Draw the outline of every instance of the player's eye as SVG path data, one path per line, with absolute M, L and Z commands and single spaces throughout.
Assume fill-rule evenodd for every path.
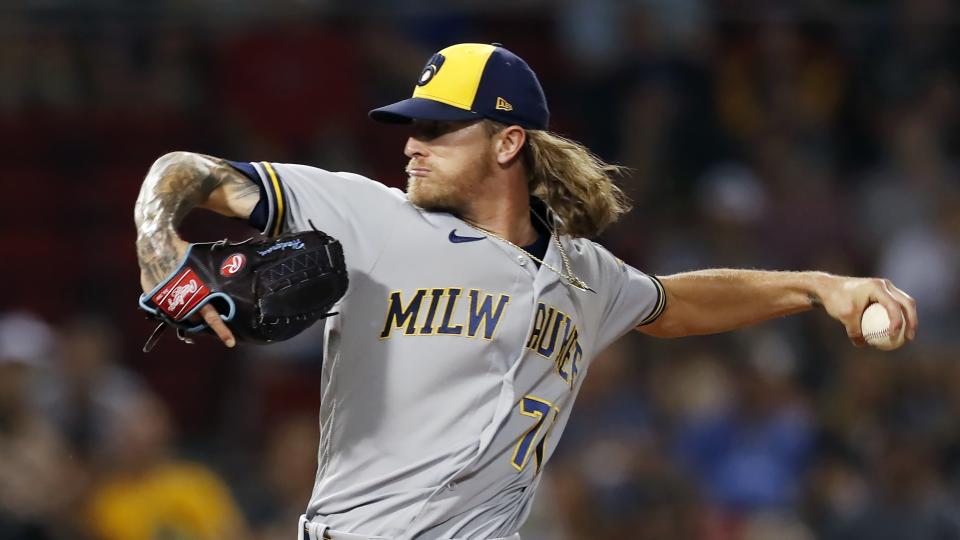
M 412 136 L 419 140 L 429 141 L 443 134 L 440 122 L 432 121 L 415 121 L 412 127 L 413 131 Z
M 419 140 L 428 141 L 449 133 L 453 132 L 468 126 L 477 121 L 472 120 L 464 121 L 433 121 L 419 120 L 413 122 L 412 128 L 413 130 L 413 137 Z

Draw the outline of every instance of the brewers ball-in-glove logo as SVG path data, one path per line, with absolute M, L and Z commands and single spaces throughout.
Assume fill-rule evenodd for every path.
M 294 234 L 290 233 L 271 239 L 264 238 L 236 243 L 226 241 L 190 244 L 185 257 L 178 268 L 164 281 L 140 297 L 139 307 L 161 322 L 143 349 L 147 352 L 156 342 L 162 329 L 171 326 L 177 328 L 178 335 L 184 340 L 188 334 L 213 333 L 205 323 L 190 320 L 205 304 L 212 303 L 235 336 L 242 341 L 261 343 L 284 340 L 298 334 L 319 319 L 330 315 L 329 310 L 346 292 L 348 280 L 341 244 L 319 230 Z
M 429 83 L 443 65 L 445 58 L 442 54 L 436 52 L 428 61 L 422 72 L 417 84 L 419 86 L 423 86 Z

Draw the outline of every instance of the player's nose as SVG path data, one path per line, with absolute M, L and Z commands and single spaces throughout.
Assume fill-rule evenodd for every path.
M 404 153 L 408 158 L 421 157 L 427 155 L 428 149 L 424 142 L 412 136 L 407 139 L 404 149 Z

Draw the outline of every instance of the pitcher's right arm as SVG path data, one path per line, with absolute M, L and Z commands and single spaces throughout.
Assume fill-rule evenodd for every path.
M 143 291 L 151 290 L 177 267 L 186 252 L 187 243 L 179 237 L 176 228 L 191 210 L 198 207 L 205 208 L 226 216 L 248 219 L 260 198 L 260 191 L 257 185 L 223 159 L 187 152 L 172 152 L 161 157 L 154 162 L 145 178 L 135 205 L 134 216 L 137 232 L 136 246 Z M 207 305 L 201 311 L 201 315 L 226 345 L 233 346 L 235 340 L 212 306 Z

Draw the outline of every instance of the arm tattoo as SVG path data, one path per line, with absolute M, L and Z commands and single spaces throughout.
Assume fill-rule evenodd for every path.
M 253 205 L 259 196 L 259 187 L 221 159 L 185 152 L 175 152 L 163 156 L 154 163 L 144 181 L 135 206 L 134 215 L 137 231 L 137 254 L 145 286 L 157 284 L 174 269 L 182 256 L 177 249 L 178 236 L 176 228 L 191 209 L 206 201 L 212 192 L 219 187 L 224 187 L 227 198 L 233 200 L 253 198 Z
M 228 198 L 235 200 L 245 200 L 252 199 L 254 204 L 259 200 L 260 192 L 260 188 L 245 176 L 237 172 L 227 165 L 231 174 L 225 176 L 221 185 L 228 192 Z

